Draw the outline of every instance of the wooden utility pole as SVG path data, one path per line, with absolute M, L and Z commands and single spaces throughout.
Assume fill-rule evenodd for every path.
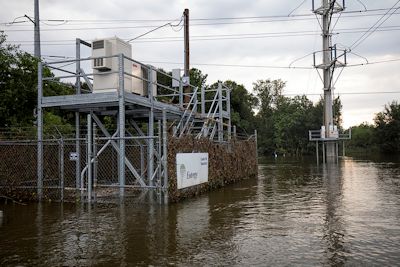
M 184 16 L 184 77 L 189 77 L 190 65 L 190 58 L 189 37 L 189 9 L 185 9 L 183 14 Z M 184 89 L 185 96 L 184 99 L 184 103 L 188 103 L 190 101 L 190 97 L 188 94 L 192 93 L 191 92 L 190 86 L 185 86 Z

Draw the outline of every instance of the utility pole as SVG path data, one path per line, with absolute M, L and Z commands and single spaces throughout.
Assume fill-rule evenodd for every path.
M 41 58 L 40 39 L 40 31 L 39 8 L 39 0 L 35 0 L 34 3 L 34 56 L 40 60 Z
M 326 146 L 326 152 L 327 162 L 332 162 L 336 160 L 336 153 L 337 155 L 336 147 L 337 137 L 333 135 L 332 130 L 334 126 L 333 113 L 332 84 L 332 77 L 334 68 L 338 65 L 343 66 L 337 63 L 336 52 L 336 47 L 333 51 L 331 36 L 332 37 L 331 27 L 332 14 L 344 11 L 344 0 L 342 5 L 338 4 L 336 0 L 322 0 L 322 6 L 314 10 L 314 0 L 312 1 L 313 7 L 313 12 L 321 16 L 322 18 L 322 51 L 323 57 L 322 64 L 315 66 L 317 68 L 322 69 L 323 73 L 324 95 L 324 113 L 323 118 L 326 136 L 324 138 L 328 139 Z
M 323 61 L 324 69 L 323 67 L 324 95 L 324 123 L 327 135 L 328 139 L 330 136 L 330 127 L 334 125 L 333 122 L 333 107 L 331 84 L 331 57 L 330 59 L 331 51 L 330 52 L 331 42 L 330 21 L 331 9 L 330 0 L 323 0 L 323 6 L 324 12 L 322 16 L 322 22 L 323 30 L 322 28 L 323 48 Z M 327 159 L 335 157 L 335 148 L 334 143 L 328 142 L 326 147 L 326 151 Z
M 188 82 L 190 67 L 190 58 L 189 37 L 189 9 L 185 9 L 183 14 L 184 16 L 184 77 L 186 77 Z M 184 89 L 185 96 L 184 99 L 184 103 L 188 103 L 190 100 L 190 96 L 187 94 L 191 93 L 190 86 L 185 86 Z

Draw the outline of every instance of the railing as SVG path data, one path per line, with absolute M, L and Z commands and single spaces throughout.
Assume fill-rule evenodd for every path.
M 338 134 L 338 137 L 328 137 L 322 136 L 321 131 L 322 130 L 309 130 L 309 141 L 322 141 L 327 140 L 325 141 L 336 140 L 350 140 L 351 138 L 351 127 L 347 132 L 343 132 Z

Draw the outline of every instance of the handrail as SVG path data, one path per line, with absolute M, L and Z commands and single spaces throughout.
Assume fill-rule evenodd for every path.
M 197 94 L 198 87 L 195 87 L 195 90 L 192 95 L 182 116 L 181 119 L 176 128 L 176 130 L 175 134 L 181 129 L 183 122 L 185 118 L 186 117 L 189 110 L 189 108 L 192 104 L 192 103 L 195 98 L 196 92 Z M 183 130 L 181 130 L 181 132 L 182 134 Z M 196 99 L 196 103 L 197 105 L 197 101 Z M 192 113 L 193 112 L 189 113 L 192 114 Z M 192 111 L 195 109 L 191 110 Z M 181 137 L 181 133 L 180 135 Z M 194 104 L 193 105 L 194 107 Z

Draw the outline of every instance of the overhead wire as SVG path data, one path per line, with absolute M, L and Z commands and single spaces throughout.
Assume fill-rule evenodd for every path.
M 301 15 L 291 15 L 290 17 L 286 16 L 270 16 L 250 17 L 246 17 L 236 18 L 241 20 L 245 19 L 260 18 L 282 18 L 280 19 L 265 20 L 243 21 L 224 22 L 204 23 L 191 23 L 190 27 L 197 26 L 207 26 L 220 25 L 243 24 L 264 23 L 275 22 L 298 21 L 311 20 L 314 18 L 303 18 L 308 16 L 312 16 L 314 14 L 305 14 Z M 133 26 L 103 27 L 90 27 L 68 28 L 55 29 L 49 28 L 42 28 L 41 31 L 52 31 L 61 30 L 65 31 L 74 30 L 102 30 L 113 29 L 136 28 L 152 28 L 160 26 L 158 25 L 137 25 Z M 71 22 L 72 20 L 41 20 L 41 22 L 46 21 L 53 22 L 58 21 L 63 23 L 58 25 L 54 24 L 49 24 L 52 26 L 61 26 L 65 24 Z M 357 17 L 376 16 L 382 14 L 357 14 L 359 15 L 342 16 L 343 18 L 352 17 Z M 24 31 L 30 31 L 33 29 L 7 29 L 7 31 L 13 32 Z M 206 20 L 233 20 L 234 18 L 219 18 L 217 19 L 203 19 Z M 115 20 L 113 23 L 130 22 L 132 22 L 128 20 Z M 10 22 L 8 23 L 1 23 L 2 25 L 7 26 L 11 26 Z M 18 26 L 26 27 L 28 25 L 13 25 Z M 78 26 L 83 24 L 75 24 L 74 25 Z M 297 17 L 304 17 L 302 18 L 295 18 Z M 399 12 L 394 14 L 400 14 Z
M 159 26 L 151 30 L 137 36 L 127 41 L 128 43 L 140 38 L 141 37 L 151 33 L 155 31 L 164 27 L 169 26 L 173 29 L 174 27 L 178 27 L 183 21 L 183 16 L 182 14 L 180 21 L 175 25 L 172 24 L 172 21 Z M 181 26 L 180 31 L 182 28 Z
M 363 34 L 351 45 L 350 44 L 350 49 L 354 49 L 357 47 L 363 42 L 374 32 L 386 21 L 392 16 L 395 11 L 397 11 L 400 7 L 400 6 L 395 9 L 394 8 L 400 1 L 400 0 L 398 0 L 390 9 L 373 24 L 367 31 Z M 387 14 L 394 9 L 394 11 L 393 13 L 386 17 Z M 384 19 L 382 22 L 380 21 L 383 19 Z M 383 18 L 387 17 L 386 18 L 386 19 Z M 378 24 L 379 22 L 379 26 Z

